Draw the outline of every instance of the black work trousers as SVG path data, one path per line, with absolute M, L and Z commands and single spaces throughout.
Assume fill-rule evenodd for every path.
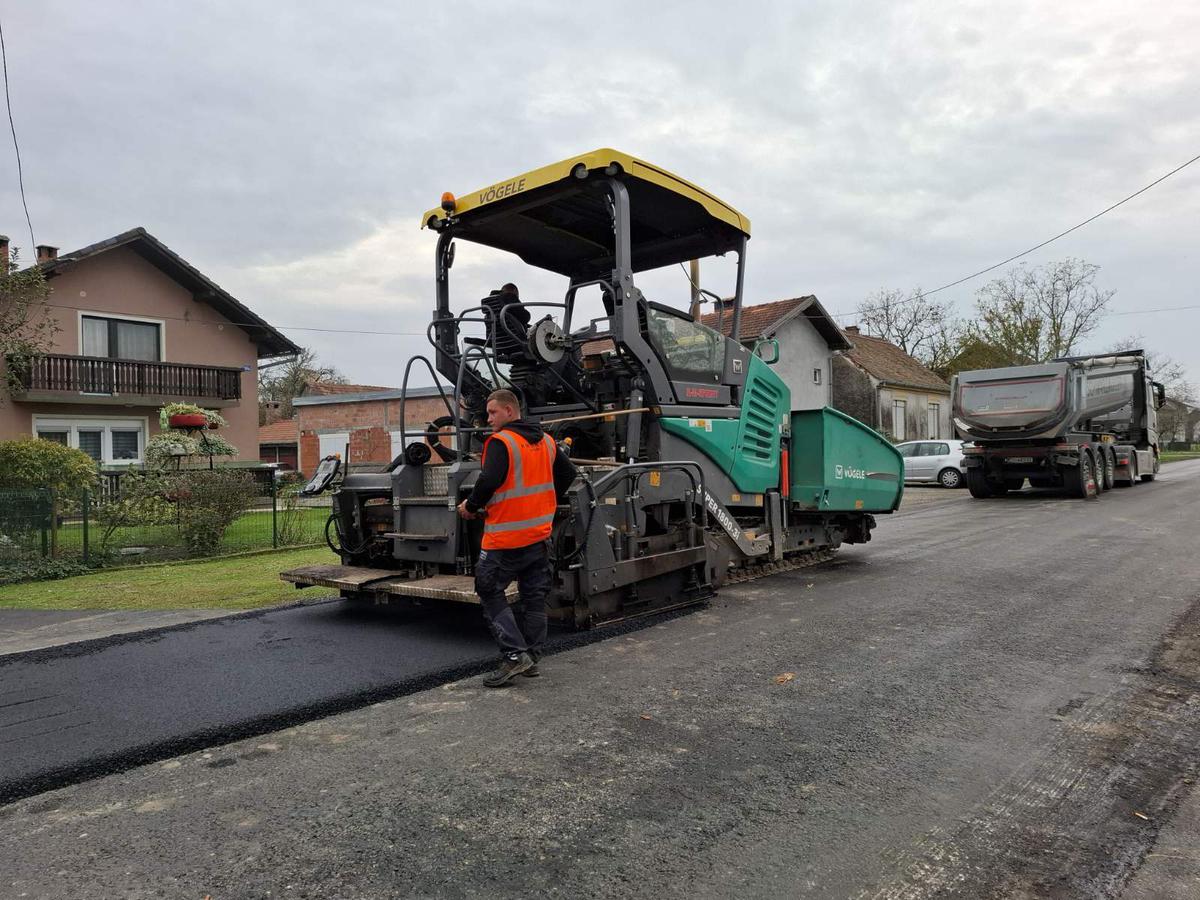
M 527 651 L 540 655 L 547 633 L 546 600 L 552 586 L 547 543 L 541 542 L 522 548 L 481 551 L 475 572 L 475 587 L 481 601 L 484 616 L 503 654 L 514 654 Z M 515 580 L 518 586 L 519 601 L 511 607 L 506 599 L 506 589 Z

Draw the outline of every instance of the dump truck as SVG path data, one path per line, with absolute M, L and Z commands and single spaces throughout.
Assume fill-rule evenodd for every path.
M 1131 486 L 1141 481 L 1152 481 L 1160 468 L 1156 411 L 1165 403 L 1164 387 L 1152 379 L 1141 349 L 1107 354 L 1060 358 L 1044 364 L 967 371 L 956 374 L 952 381 L 953 424 L 960 437 L 971 442 L 963 448 L 967 482 L 972 497 L 985 499 L 1023 488 L 1026 478 L 1033 487 L 1062 489 L 1077 497 L 1094 497 L 1116 485 Z
M 547 609 L 552 619 L 581 628 L 705 601 L 723 584 L 822 562 L 842 545 L 867 542 L 879 515 L 897 510 L 903 489 L 901 456 L 881 434 L 831 408 L 792 410 L 789 390 L 761 348 L 746 348 L 739 339 L 750 221 L 715 195 L 657 166 L 618 151 L 602 148 L 462 195 L 447 194 L 420 221 L 435 234 L 433 314 L 427 332 L 433 357 L 413 356 L 403 371 L 404 394 L 414 373 L 436 384 L 446 413 L 422 428 L 404 428 L 401 451 L 384 473 L 339 473 L 339 460 L 325 459 L 309 490 L 335 489 L 327 534 L 341 564 L 293 569 L 281 575 L 298 587 L 325 586 L 355 600 L 478 603 L 472 579 L 483 526 L 455 514 L 480 474 L 488 393 L 504 387 L 518 394 L 526 418 L 538 422 L 572 458 L 581 473 L 558 506 L 549 543 L 555 583 Z M 451 311 L 450 274 L 460 247 L 476 244 L 509 252 L 514 260 L 563 278 L 563 298 L 498 304 L 494 294 Z M 695 315 L 642 294 L 639 275 L 717 256 L 737 261 L 733 298 L 702 292 L 716 302 L 731 331 L 708 329 Z M 579 299 L 587 290 L 603 302 L 591 317 Z

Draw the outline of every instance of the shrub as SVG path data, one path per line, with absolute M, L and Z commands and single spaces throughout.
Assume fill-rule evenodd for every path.
M 191 471 L 172 476 L 169 480 L 174 487 L 180 531 L 185 545 L 191 555 L 208 555 L 218 550 L 226 530 L 248 507 L 254 495 L 253 480 L 246 473 L 231 469 L 219 469 L 210 471 Z
M 309 508 L 300 504 L 300 485 L 290 485 L 277 490 L 276 513 L 276 538 L 279 546 L 291 546 L 320 540 L 318 533 L 313 531 L 313 520 L 308 512 Z
M 54 442 L 31 437 L 24 437 L 16 440 L 0 441 L 0 488 L 47 488 L 59 495 L 76 495 L 84 489 L 95 486 L 98 471 L 95 463 L 86 453 Z
M 161 473 L 130 471 L 122 477 L 119 496 L 106 500 L 95 507 L 95 518 L 101 532 L 99 547 L 102 552 L 107 551 L 111 540 L 117 529 L 123 528 L 173 524 L 175 520 L 175 508 L 172 504 L 170 493 L 173 487 L 168 478 Z
M 77 560 L 46 558 L 38 558 L 9 563 L 0 566 L 0 585 L 42 580 L 59 579 L 87 573 L 93 570 L 93 564 L 87 564 Z

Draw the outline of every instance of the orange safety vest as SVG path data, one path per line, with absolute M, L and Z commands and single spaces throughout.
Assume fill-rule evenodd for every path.
M 482 546 L 484 550 L 521 548 L 531 546 L 550 537 L 556 506 L 556 494 L 553 475 L 553 464 L 557 448 L 550 435 L 544 435 L 541 441 L 531 444 L 514 433 L 501 430 L 488 437 L 484 445 L 484 455 L 490 442 L 498 439 L 504 443 L 508 451 L 508 471 L 505 479 L 487 503 Z

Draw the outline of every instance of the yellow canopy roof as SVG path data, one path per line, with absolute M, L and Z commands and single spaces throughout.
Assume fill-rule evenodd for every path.
M 630 196 L 631 242 L 636 271 L 735 249 L 750 232 L 750 221 L 735 209 L 703 189 L 663 169 L 619 151 L 605 148 L 572 157 L 457 197 L 451 213 L 438 206 L 425 213 L 420 224 L 437 229 L 453 226 L 457 237 L 511 251 L 531 264 L 573 276 L 601 270 L 611 263 L 611 224 L 602 195 L 588 189 L 590 175 L 617 175 L 626 186 Z

